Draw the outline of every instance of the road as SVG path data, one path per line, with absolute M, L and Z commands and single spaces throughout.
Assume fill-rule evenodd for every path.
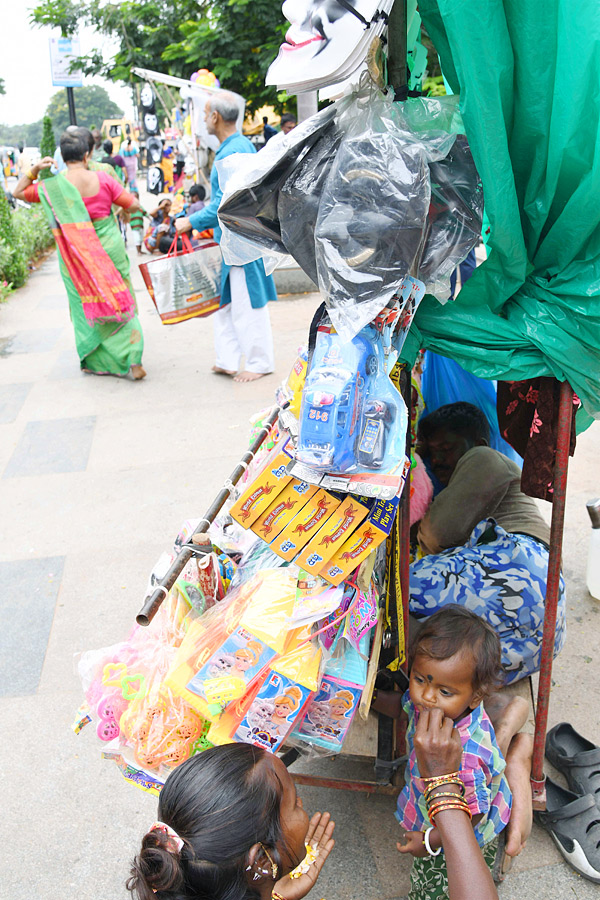
M 203 512 L 245 447 L 250 414 L 270 404 L 275 386 L 287 373 L 319 301 L 317 294 L 282 299 L 271 307 L 276 351 L 276 373 L 252 384 L 237 385 L 210 372 L 213 359 L 210 321 L 194 321 L 174 327 L 162 327 L 133 265 L 146 343 L 144 362 L 149 377 L 142 382 L 84 375 L 79 369 L 65 295 L 54 254 L 0 310 L 0 490 L 2 615 L 0 638 L 0 709 L 3 726 L 1 782 L 5 848 L 0 865 L 0 897 L 15 900 L 62 897 L 80 900 L 121 900 L 130 861 L 142 835 L 155 818 L 156 800 L 126 783 L 114 765 L 101 759 L 97 740 L 89 728 L 77 737 L 69 727 L 83 698 L 73 667 L 73 654 L 124 640 L 143 598 L 149 570 L 162 551 L 169 547 L 183 520 Z M 600 448 L 600 425 L 581 436 L 570 474 L 564 559 L 569 594 L 567 646 L 555 665 L 551 724 L 566 719 L 589 738 L 600 744 L 598 657 L 598 604 L 586 593 L 584 577 L 589 531 L 585 501 L 600 492 L 597 461 Z M 314 896 L 335 900 L 391 900 L 407 893 L 409 862 L 395 851 L 396 832 L 392 800 L 303 787 L 300 792 L 309 810 L 328 808 L 338 822 L 337 845 Z M 502 900 L 597 897 L 597 889 L 568 869 L 547 836 L 537 829 L 501 890 Z M 351 765 L 326 759 L 318 767 L 333 776 L 352 775 Z

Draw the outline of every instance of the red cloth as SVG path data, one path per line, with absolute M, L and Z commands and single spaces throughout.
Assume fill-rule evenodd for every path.
M 89 197 L 84 197 L 83 200 L 91 220 L 103 218 L 109 215 L 113 203 L 126 209 L 130 207 L 136 198 L 130 193 L 123 189 L 122 185 L 105 172 L 97 171 L 99 183 L 99 189 L 97 193 Z M 26 201 L 30 203 L 40 203 L 39 197 L 38 182 L 28 186 L 23 192 Z
M 560 383 L 553 377 L 540 377 L 529 381 L 497 382 L 497 411 L 501 435 L 524 459 L 520 489 L 529 496 L 552 502 L 554 471 L 557 441 Z M 576 441 L 575 418 L 573 414 L 570 444 L 570 456 L 574 455 Z M 581 400 L 574 394 L 574 411 L 581 406 Z

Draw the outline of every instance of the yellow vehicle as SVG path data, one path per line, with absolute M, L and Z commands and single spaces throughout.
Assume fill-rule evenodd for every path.
M 111 138 L 113 146 L 113 154 L 118 153 L 122 142 L 130 138 L 137 141 L 139 136 L 139 131 L 130 120 L 124 118 L 122 119 L 105 119 L 102 125 L 101 132 L 104 139 Z

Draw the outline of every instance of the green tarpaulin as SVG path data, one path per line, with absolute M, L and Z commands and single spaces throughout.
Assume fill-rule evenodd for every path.
M 600 1 L 596 0 L 419 0 L 419 11 L 439 54 L 445 77 L 459 96 L 465 127 L 483 184 L 486 210 L 491 226 L 488 259 L 476 271 L 454 302 L 442 306 L 430 296 L 422 302 L 403 354 L 409 362 L 420 346 L 453 358 L 476 375 L 490 379 L 519 380 L 546 374 L 570 382 L 589 414 L 600 417 Z M 579 412 L 579 429 L 589 419 Z

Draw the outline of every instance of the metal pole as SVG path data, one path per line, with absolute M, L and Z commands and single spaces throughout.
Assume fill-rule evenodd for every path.
M 277 405 L 272 411 L 265 421 L 264 425 L 247 451 L 209 508 L 196 534 L 201 534 L 205 533 L 231 494 L 234 486 L 238 482 L 266 438 L 278 417 L 280 409 Z M 145 626 L 149 625 L 183 569 L 198 548 L 192 543 L 184 545 L 164 577 L 154 591 L 146 600 L 142 608 L 136 617 L 137 624 Z
M 400 559 L 400 580 L 402 595 L 403 628 L 405 647 L 405 660 L 402 666 L 404 672 L 408 675 L 407 647 L 408 643 L 409 611 L 409 598 L 410 594 L 409 577 L 410 555 L 410 485 L 411 473 L 409 469 L 401 498 Z M 402 393 L 407 408 L 408 422 L 405 451 L 408 458 L 411 458 L 412 383 L 411 376 L 411 370 L 407 367 L 405 371 L 406 382 Z
M 408 94 L 407 63 L 407 0 L 395 0 L 389 15 L 388 26 L 388 80 L 394 91 L 396 101 L 406 101 Z
M 72 126 L 77 126 L 76 115 L 73 88 L 71 87 L 66 87 L 70 124 Z
M 554 475 L 554 486 L 546 594 L 544 624 L 536 715 L 531 781 L 534 809 L 545 809 L 545 778 L 543 766 L 550 694 L 557 611 L 560 588 L 561 562 L 570 441 L 573 412 L 573 390 L 567 381 L 561 383 L 558 422 L 557 445 Z

